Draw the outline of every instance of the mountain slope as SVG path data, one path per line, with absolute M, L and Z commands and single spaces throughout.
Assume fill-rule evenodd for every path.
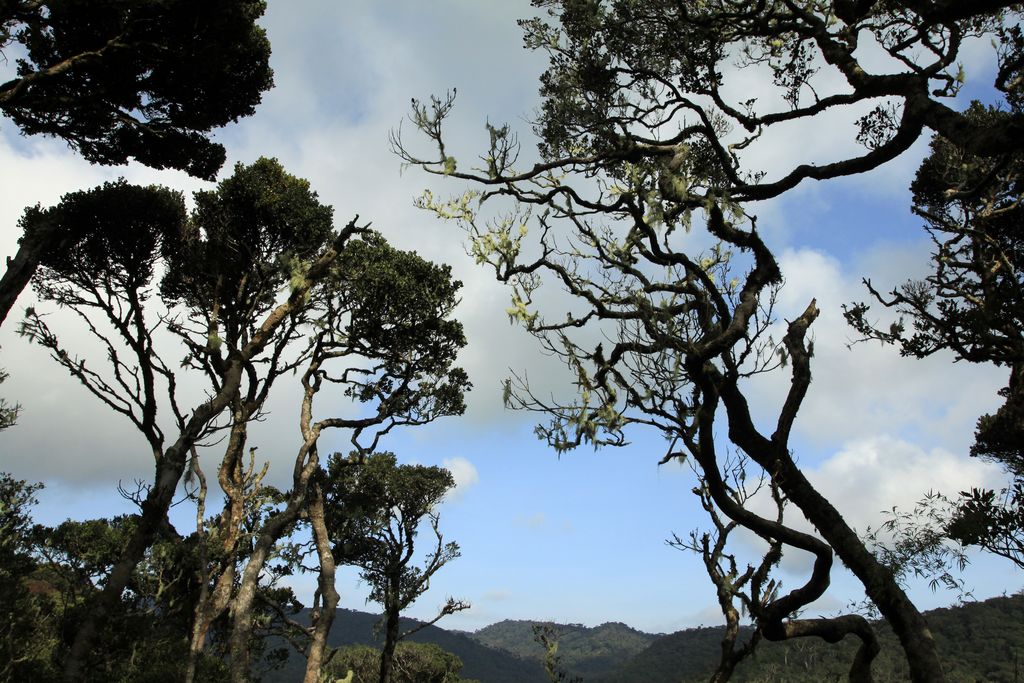
M 949 683 L 1013 683 L 1024 679 L 1024 596 L 1017 595 L 930 611 L 926 615 L 945 666 Z M 717 661 L 721 628 L 701 628 L 682 631 L 663 637 L 615 671 L 603 677 L 588 679 L 588 683 L 687 683 L 707 680 Z M 737 683 L 807 683 L 845 679 L 858 642 L 849 637 L 837 645 L 830 645 L 818 640 L 797 640 L 784 643 L 762 642 L 755 655 L 739 666 L 732 679 Z M 876 682 L 907 681 L 909 677 L 902 651 L 888 624 L 878 623 L 877 629 L 882 649 L 873 666 Z
M 664 636 L 648 635 L 617 622 L 590 628 L 579 625 L 556 625 L 563 666 L 571 674 L 582 675 L 587 683 L 693 683 L 706 681 L 717 661 L 722 628 L 694 628 Z M 1024 680 L 1024 594 L 930 611 L 926 615 L 946 668 L 948 683 L 1014 683 Z M 434 644 L 458 656 L 465 663 L 460 676 L 488 683 L 547 683 L 541 664 L 542 648 L 533 641 L 532 626 L 543 622 L 503 621 L 470 634 L 428 626 L 410 639 Z M 812 683 L 846 679 L 857 643 L 850 637 L 835 646 L 811 639 L 779 643 L 762 642 L 755 656 L 742 663 L 732 678 L 737 683 Z M 329 640 L 332 646 L 355 644 L 380 645 L 371 632 L 379 616 L 351 610 L 340 610 Z M 908 681 L 906 665 L 896 638 L 885 623 L 877 624 L 882 650 L 872 667 L 877 683 Z M 264 683 L 290 683 L 301 678 L 303 659 L 293 654 L 286 668 L 264 675 Z
M 540 663 L 520 658 L 506 652 L 490 648 L 460 633 L 450 632 L 435 626 L 428 626 L 410 637 L 411 641 L 435 644 L 463 660 L 462 678 L 476 679 L 484 683 L 546 683 L 547 679 Z M 359 644 L 380 647 L 382 640 L 373 635 L 373 627 L 380 619 L 379 615 L 339 608 L 327 641 L 331 647 Z M 264 674 L 263 683 L 291 683 L 301 679 L 305 663 L 303 658 L 292 651 L 284 668 Z M 402 619 L 402 631 L 407 630 L 418 622 Z
M 557 634 L 558 650 L 563 667 L 568 673 L 581 676 L 587 679 L 610 672 L 648 647 L 658 636 L 641 632 L 621 623 L 609 622 L 593 628 L 577 624 L 553 624 Z M 470 636 L 486 646 L 500 649 L 526 659 L 541 661 L 544 655 L 543 648 L 533 640 L 533 627 L 544 622 L 506 620 L 481 629 Z

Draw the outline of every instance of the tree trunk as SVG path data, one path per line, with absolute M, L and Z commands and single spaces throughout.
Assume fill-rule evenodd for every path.
M 239 587 L 231 608 L 232 626 L 229 643 L 230 649 L 230 679 L 232 683 L 248 683 L 250 675 L 250 654 L 249 641 L 252 631 L 254 618 L 253 611 L 260 575 L 268 560 L 275 545 L 290 524 L 298 518 L 299 506 L 289 503 L 288 507 L 267 522 L 244 569 Z
M 221 534 L 219 570 L 213 575 L 208 571 L 205 553 L 201 571 L 202 593 L 196 605 L 190 642 L 189 655 L 184 683 L 193 683 L 197 661 L 205 646 L 210 626 L 229 606 L 236 576 L 237 544 L 245 514 L 245 469 L 242 457 L 247 437 L 247 425 L 252 411 L 244 411 L 236 407 L 234 411 L 232 431 L 218 475 L 219 483 L 226 496 L 219 527 Z M 214 580 L 213 591 L 209 590 L 208 582 Z
M 276 544 L 280 539 L 298 519 L 307 502 L 310 479 L 319 466 L 314 437 L 305 443 L 298 456 L 293 487 L 285 508 L 268 519 L 257 539 L 253 550 L 243 572 L 239 587 L 231 608 L 232 626 L 229 643 L 231 656 L 230 673 L 232 683 L 247 683 L 250 671 L 250 653 L 249 642 L 252 632 L 254 617 L 253 612 L 260 576 Z
M 399 638 L 400 618 L 397 589 L 399 584 L 399 580 L 391 581 L 389 576 L 389 584 L 385 604 L 385 639 L 381 655 L 380 676 L 380 683 L 390 683 L 393 669 L 395 652 Z
M 85 620 L 76 633 L 67 657 L 63 673 L 63 680 L 67 683 L 81 680 L 84 675 L 84 664 L 97 633 L 122 595 L 136 567 L 154 541 L 161 525 L 165 522 L 168 510 L 185 467 L 184 448 L 177 451 L 168 450 L 157 465 L 156 481 L 142 505 L 142 510 L 137 529 L 127 544 L 120 558 L 109 575 L 102 591 L 90 604 Z
M 327 646 L 327 638 L 331 628 L 340 597 L 335 587 L 335 578 L 336 566 L 325 521 L 324 504 L 322 490 L 319 484 L 313 484 L 311 488 L 308 515 L 312 528 L 320 566 L 318 586 L 321 604 L 314 623 L 312 637 L 307 656 L 307 665 L 303 683 L 320 683 Z
M 221 615 L 227 608 L 229 604 L 235 575 L 235 565 L 230 563 L 218 577 L 213 591 L 202 596 L 196 607 L 196 615 L 193 622 L 188 659 L 184 681 L 188 683 L 194 683 L 197 663 L 202 652 L 204 650 L 209 629 L 215 619 Z
M 890 624 L 903 646 L 913 683 L 941 683 L 945 678 L 933 637 L 923 617 L 898 584 L 892 572 L 878 561 L 831 503 L 815 489 L 792 459 L 786 443 L 764 437 L 755 428 L 745 399 L 732 380 L 721 384 L 721 395 L 728 414 L 729 438 L 775 478 L 780 488 L 791 502 L 796 505 L 863 585 L 867 594 Z
M 44 254 L 51 249 L 60 248 L 60 244 L 54 245 L 56 230 L 54 224 L 42 221 L 31 233 L 27 233 L 21 238 L 19 248 L 14 257 L 8 258 L 7 268 L 0 282 L 0 324 L 1 326 L 21 293 L 31 280 Z
M 787 456 L 782 476 L 784 480 L 783 489 L 789 498 L 806 516 L 835 551 L 837 555 L 862 583 L 867 594 L 892 627 L 905 652 L 910 669 L 911 678 L 914 683 L 940 683 L 945 677 L 934 639 L 923 616 L 899 585 L 890 569 L 879 562 L 833 506 L 809 482 Z
M 292 287 L 287 301 L 279 305 L 267 316 L 246 345 L 231 359 L 221 387 L 215 396 L 197 408 L 176 441 L 158 461 L 155 482 L 143 504 L 139 526 L 126 548 L 76 634 L 65 663 L 62 681 L 70 683 L 82 680 L 84 663 L 100 626 L 121 596 L 134 570 L 155 538 L 157 530 L 164 521 L 187 462 L 187 456 L 205 426 L 226 408 L 239 390 L 244 363 L 260 353 L 281 325 L 295 310 L 303 305 L 310 289 L 329 273 L 332 265 L 350 237 L 367 229 L 358 227 L 354 218 L 335 237 L 331 246 L 312 263 L 301 282 Z M 246 641 L 252 625 L 251 608 L 259 575 L 278 536 L 260 548 L 259 544 L 254 554 L 263 553 L 253 575 L 247 565 L 240 593 L 245 590 Z M 239 650 L 244 657 L 244 672 L 237 678 L 234 650 L 238 627 L 237 623 L 232 634 L 232 658 L 231 667 L 233 683 L 245 683 L 248 675 L 248 642 L 243 642 Z M 293 522 L 299 511 L 289 506 L 285 512 L 290 511 Z M 283 522 L 277 532 L 281 533 L 287 524 Z M 304 485 L 300 496 L 306 495 Z
M 102 591 L 90 607 L 85 620 L 76 634 L 65 662 L 63 679 L 66 683 L 81 680 L 85 658 L 90 650 L 97 632 L 122 594 L 144 553 L 152 544 L 160 527 L 165 521 L 176 490 L 185 468 L 188 454 L 202 431 L 228 404 L 231 396 L 236 392 L 240 382 L 241 363 L 235 361 L 219 393 L 196 410 L 175 443 L 163 453 L 156 465 L 155 482 L 143 503 L 138 527 L 107 579 Z

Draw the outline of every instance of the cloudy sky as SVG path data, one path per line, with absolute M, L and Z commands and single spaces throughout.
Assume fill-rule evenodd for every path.
M 442 571 L 409 614 L 426 617 L 448 594 L 471 601 L 473 609 L 445 621 L 448 627 L 474 629 L 507 617 L 597 624 L 615 619 L 652 632 L 719 622 L 711 587 L 698 558 L 665 546 L 665 539 L 703 525 L 689 471 L 676 465 L 657 467 L 662 445 L 657 436 L 636 432 L 629 448 L 555 456 L 534 438 L 530 417 L 502 409 L 499 383 L 511 370 L 553 378 L 559 373 L 528 336 L 507 321 L 507 293 L 465 255 L 461 233 L 412 207 L 424 187 L 443 194 L 461 190 L 406 169 L 388 152 L 387 135 L 407 115 L 410 100 L 459 89 L 450 135 L 459 155 L 478 155 L 487 141 L 484 123 L 509 122 L 528 146 L 542 56 L 525 52 L 515 20 L 532 12 L 527 1 L 304 0 L 300 3 L 272 2 L 263 21 L 272 42 L 276 86 L 253 116 L 219 133 L 231 164 L 276 156 L 289 172 L 308 179 L 342 224 L 357 213 L 400 247 L 452 265 L 465 290 L 457 315 L 466 325 L 470 343 L 460 359 L 475 385 L 466 416 L 395 435 L 384 445 L 405 461 L 449 466 L 460 485 L 442 509 L 442 530 L 461 545 L 464 556 Z M 860 278 L 891 285 L 925 270 L 929 244 L 908 210 L 907 186 L 926 148 L 923 141 L 913 152 L 868 176 L 800 187 L 783 200 L 757 207 L 760 229 L 780 256 L 787 283 L 780 300 L 780 316 L 793 319 L 816 296 L 823 313 L 815 325 L 814 383 L 797 424 L 793 445 L 811 477 L 859 530 L 880 523 L 882 510 L 909 506 L 929 490 L 954 492 L 972 485 L 999 485 L 998 471 L 966 457 L 977 415 L 995 408 L 1005 377 L 998 369 L 950 363 L 946 357 L 911 362 L 877 345 L 850 345 L 839 304 L 865 298 Z M 48 484 L 35 515 L 46 523 L 126 512 L 114 486 L 152 473 L 142 441 L 61 372 L 44 353 L 13 334 L 16 310 L 0 334 L 4 365 L 11 374 L 1 393 L 25 408 L 18 426 L 0 435 L 0 470 Z M 16 221 L 26 205 L 53 205 L 61 195 L 122 176 L 135 183 L 159 183 L 187 192 L 210 186 L 175 172 L 157 172 L 135 165 L 114 169 L 90 166 L 57 141 L 21 137 L 5 119 L 0 124 L 0 255 L 16 250 Z M 798 131 L 783 130 L 752 151 L 748 160 L 769 170 L 798 159 L 818 160 L 851 151 L 855 111 Z M 271 480 L 286 483 L 296 440 L 294 403 L 285 391 L 253 438 L 271 465 Z M 978 598 L 1019 590 L 1022 576 L 1007 565 L 978 557 L 965 577 Z M 751 387 L 755 407 L 767 417 L 776 411 L 784 377 L 764 379 Z M 991 49 L 980 43 L 964 55 L 970 85 L 983 82 L 992 62 Z M 852 581 L 838 576 L 835 589 L 819 607 L 823 613 L 860 598 Z M 341 583 L 343 606 L 363 610 L 366 590 L 348 575 Z M 947 604 L 953 597 L 921 586 L 911 592 L 924 608 Z M 795 557 L 786 564 L 783 581 L 795 586 L 806 567 Z M 90 349 L 75 326 L 55 316 L 65 338 Z M 736 79 L 737 93 L 761 88 L 759 81 Z M 310 598 L 312 577 L 295 583 L 301 597 Z

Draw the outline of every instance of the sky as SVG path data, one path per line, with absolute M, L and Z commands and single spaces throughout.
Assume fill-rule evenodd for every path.
M 235 163 L 276 156 L 290 173 L 308 179 L 342 225 L 358 213 L 398 247 L 450 265 L 464 285 L 456 317 L 465 324 L 469 343 L 459 359 L 474 384 L 465 416 L 394 434 L 381 445 L 404 461 L 450 467 L 459 485 L 440 509 L 444 536 L 461 544 L 462 557 L 440 571 L 408 615 L 427 617 L 450 595 L 471 602 L 472 609 L 444 619 L 444 627 L 474 630 L 502 619 L 534 619 L 593 625 L 616 620 L 653 633 L 722 621 L 699 557 L 666 546 L 665 539 L 704 525 L 687 467 L 658 464 L 664 444 L 657 435 L 635 431 L 627 448 L 574 452 L 558 457 L 533 436 L 533 417 L 503 409 L 500 382 L 511 372 L 526 372 L 553 392 L 566 391 L 561 370 L 505 313 L 509 294 L 466 255 L 461 232 L 412 206 L 425 187 L 445 196 L 466 189 L 405 168 L 388 149 L 388 133 L 406 118 L 411 100 L 458 89 L 457 106 L 448 132 L 457 156 L 481 154 L 487 141 L 485 122 L 512 124 L 529 154 L 543 56 L 524 51 L 516 19 L 533 13 L 527 1 L 321 0 L 271 1 L 263 23 L 272 43 L 276 85 L 253 115 L 216 133 L 229 152 L 222 178 Z M 879 524 L 894 505 L 906 509 L 930 490 L 952 493 L 975 485 L 999 486 L 999 470 L 966 456 L 977 416 L 998 406 L 997 390 L 1007 381 L 1001 369 L 958 363 L 943 355 L 916 362 L 875 344 L 852 344 L 840 304 L 867 299 L 862 276 L 888 287 L 926 271 L 929 243 L 909 208 L 908 184 L 927 147 L 924 139 L 907 154 L 871 174 L 799 187 L 784 198 L 757 206 L 758 227 L 779 258 L 787 282 L 779 298 L 779 317 L 793 319 L 814 296 L 823 312 L 814 325 L 814 382 L 794 429 L 794 451 L 810 477 L 859 531 Z M 43 524 L 130 512 L 114 487 L 152 474 L 144 442 L 70 379 L 43 351 L 15 335 L 16 309 L 0 332 L 1 364 L 11 373 L 0 394 L 24 407 L 18 425 L 0 434 L 0 471 L 47 484 L 34 515 Z M 62 195 L 122 176 L 137 184 L 159 183 L 189 193 L 212 186 L 174 171 L 90 166 L 58 140 L 21 137 L 5 118 L 0 121 L 0 255 L 14 255 L 23 207 L 55 204 Z M 854 111 L 768 136 L 744 160 L 770 171 L 802 159 L 827 159 L 852 151 Z M 269 482 L 285 486 L 298 437 L 294 388 L 273 398 L 269 419 L 252 429 L 259 456 L 270 462 Z M 1021 589 L 1022 575 L 1008 563 L 973 555 L 963 579 L 978 599 Z M 755 413 L 767 420 L 777 411 L 785 376 L 762 377 L 748 388 Z M 967 95 L 982 92 L 994 58 L 983 41 L 966 49 Z M 838 573 L 833 588 L 812 610 L 827 614 L 861 598 L 853 578 Z M 338 580 L 344 608 L 365 609 L 366 588 L 351 573 Z M 957 597 L 914 582 L 910 594 L 923 609 L 948 604 Z M 52 319 L 64 338 L 88 353 L 92 347 L 72 321 L 56 313 Z M 782 565 L 784 585 L 797 586 L 808 569 L 806 558 L 789 556 Z M 309 602 L 315 578 L 295 579 L 299 598 Z M 764 88 L 746 75 L 733 83 L 737 93 Z M 178 529 L 188 529 L 188 504 L 174 509 Z M 35 303 L 27 291 L 17 309 Z

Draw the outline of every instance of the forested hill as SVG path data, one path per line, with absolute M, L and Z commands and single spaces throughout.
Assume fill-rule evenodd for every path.
M 641 632 L 619 622 L 609 622 L 596 627 L 588 627 L 578 624 L 553 624 L 559 645 L 558 652 L 565 671 L 589 679 L 593 676 L 609 672 L 643 651 L 661 636 Z M 485 645 L 503 650 L 523 658 L 540 661 L 544 654 L 543 648 L 534 641 L 533 627 L 543 622 L 515 620 L 506 620 L 486 627 L 470 635 L 474 639 Z
M 694 683 L 706 681 L 718 660 L 721 628 L 693 628 L 663 636 L 644 633 L 620 623 L 606 623 L 598 627 L 554 624 L 559 644 L 558 653 L 566 673 L 583 677 L 585 683 Z M 927 612 L 927 617 L 947 669 L 949 683 L 1014 683 L 1024 680 L 1024 594 Z M 544 649 L 533 640 L 533 626 L 544 622 L 502 621 L 473 633 L 452 632 L 431 625 L 410 638 L 415 641 L 433 643 L 463 660 L 462 677 L 489 683 L 547 683 L 541 664 Z M 757 654 L 739 667 L 731 679 L 737 683 L 815 683 L 846 678 L 856 644 L 849 638 L 835 646 L 806 639 L 783 644 L 763 642 Z M 329 640 L 332 646 L 352 644 L 380 645 L 372 631 L 379 616 L 352 610 L 340 610 Z M 873 666 L 877 683 L 909 681 L 902 653 L 890 629 L 883 623 L 878 628 L 883 650 Z M 293 655 L 286 668 L 264 675 L 264 683 L 288 683 L 301 678 L 302 667 L 298 657 Z
M 958 607 L 933 610 L 926 614 L 947 671 L 949 683 L 1014 683 L 1024 680 L 1024 595 L 991 599 Z M 587 679 L 588 683 L 687 683 L 707 680 L 717 660 L 721 628 L 700 628 L 681 631 L 657 640 L 621 668 L 604 676 Z M 798 640 L 783 644 L 763 642 L 754 657 L 743 663 L 731 679 L 737 683 L 819 683 L 823 681 L 846 680 L 856 644 L 850 637 L 835 647 L 816 640 Z M 873 668 L 877 683 L 909 681 L 906 663 L 895 637 L 885 623 L 878 626 L 882 650 Z
M 539 661 L 523 659 L 512 654 L 485 646 L 460 632 L 449 631 L 435 626 L 428 626 L 409 637 L 410 641 L 434 644 L 459 657 L 464 663 L 459 675 L 463 678 L 479 680 L 483 683 L 546 683 L 547 679 Z M 339 609 L 327 641 L 331 647 L 350 645 L 369 645 L 380 648 L 382 639 L 374 635 L 374 626 L 380 619 L 380 615 L 345 609 Z M 305 663 L 301 658 L 293 653 L 284 667 L 264 674 L 262 683 L 292 683 L 302 679 Z M 402 618 L 402 631 L 407 630 L 418 622 Z

